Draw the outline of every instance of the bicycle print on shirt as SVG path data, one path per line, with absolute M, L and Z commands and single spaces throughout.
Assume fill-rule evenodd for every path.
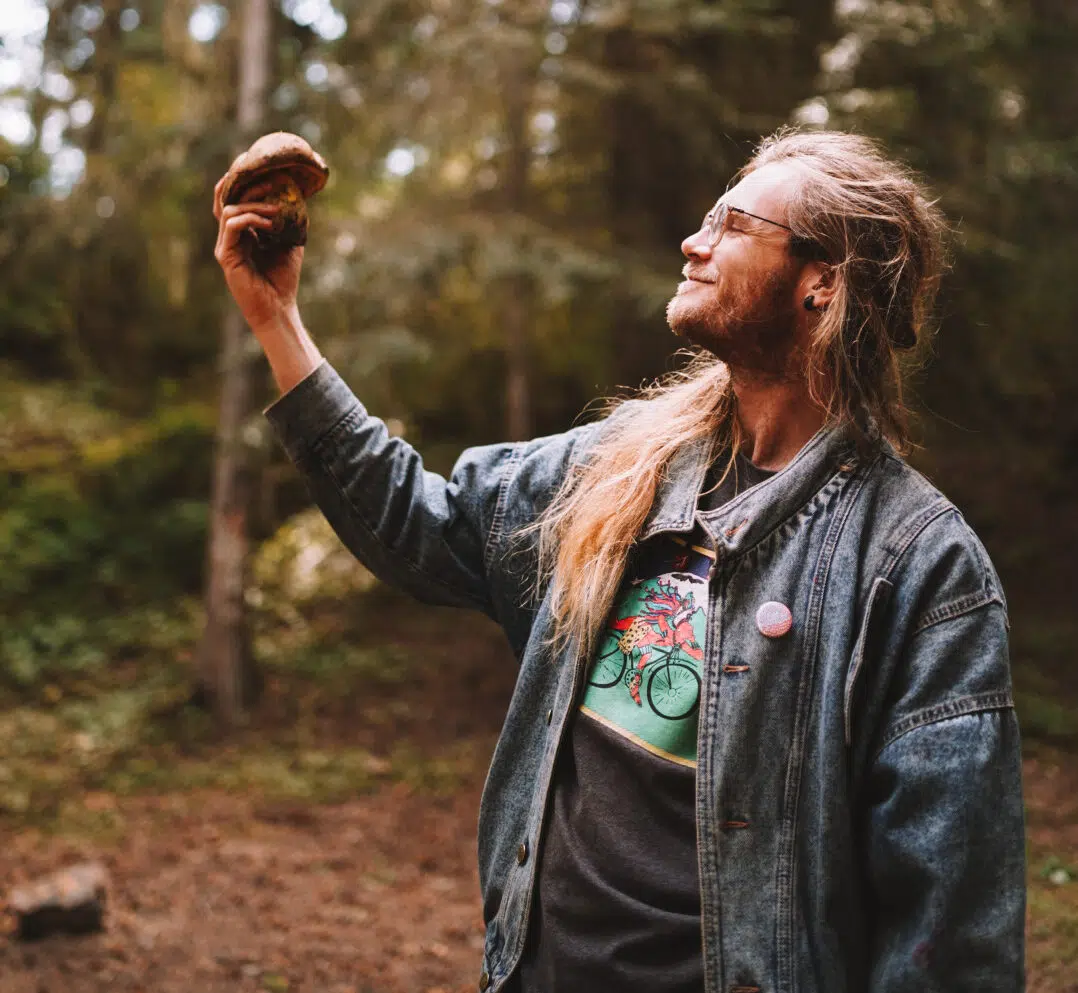
M 581 709 L 583 713 L 651 752 L 682 765 L 695 766 L 697 725 L 706 622 L 707 574 L 713 553 L 680 538 L 664 539 L 633 564 L 632 575 L 621 594 L 593 661 Z

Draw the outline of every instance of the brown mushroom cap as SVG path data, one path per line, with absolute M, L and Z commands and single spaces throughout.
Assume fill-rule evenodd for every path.
M 261 137 L 235 159 L 226 174 L 222 194 L 222 203 L 227 204 L 239 202 L 245 189 L 268 174 L 281 171 L 287 172 L 297 184 L 304 197 L 308 198 L 321 190 L 327 182 L 329 170 L 325 161 L 302 137 L 288 132 L 274 132 Z

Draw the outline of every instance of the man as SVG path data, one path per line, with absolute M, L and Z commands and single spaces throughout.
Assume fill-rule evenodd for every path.
M 1005 600 L 989 557 L 954 507 L 899 457 L 905 434 L 898 353 L 918 343 L 939 277 L 941 220 L 917 183 L 866 139 L 837 133 L 784 133 L 768 139 L 683 247 L 686 277 L 668 306 L 669 326 L 701 351 L 689 368 L 590 424 L 550 438 L 467 450 L 448 480 L 424 471 L 417 453 L 370 415 L 319 355 L 295 308 L 300 249 L 263 277 L 249 267 L 241 234 L 267 226 L 273 209 L 257 204 L 221 208 L 217 257 L 285 395 L 267 413 L 341 539 L 377 574 L 421 599 L 482 609 L 502 625 L 521 667 L 479 811 L 479 856 L 486 938 L 479 988 L 527 993 L 759 993 L 982 993 L 1023 989 L 1024 850 L 1018 731 L 1011 698 Z

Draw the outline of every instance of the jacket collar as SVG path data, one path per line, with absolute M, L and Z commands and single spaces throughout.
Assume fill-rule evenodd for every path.
M 711 440 L 705 437 L 690 442 L 672 459 L 640 536 L 641 541 L 661 532 L 691 532 L 698 517 L 720 545 L 724 556 L 747 550 L 795 513 L 835 475 L 851 472 L 855 453 L 848 431 L 829 424 L 821 427 L 789 463 L 772 476 L 753 486 L 715 510 L 697 512 L 696 506 L 711 456 Z

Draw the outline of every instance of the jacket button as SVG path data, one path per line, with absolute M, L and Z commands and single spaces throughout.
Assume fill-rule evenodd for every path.
M 490 975 L 485 971 L 479 976 L 478 987 L 481 992 L 486 991 L 490 985 Z
M 528 845 L 526 841 L 520 843 L 517 850 L 517 861 L 519 865 L 523 865 L 526 861 L 528 856 Z
M 548 726 L 552 723 L 553 713 L 553 709 L 548 709 L 545 715 L 545 721 Z

